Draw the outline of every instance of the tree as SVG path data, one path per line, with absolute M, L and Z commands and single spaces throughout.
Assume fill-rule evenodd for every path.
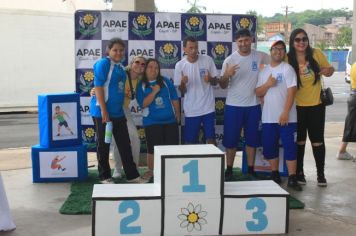
M 203 13 L 203 11 L 206 11 L 206 7 L 201 5 L 198 5 L 198 0 L 191 0 L 193 1 L 187 0 L 188 1 L 186 2 L 190 4 L 190 8 L 187 11 L 187 13 Z
M 251 15 L 255 15 L 257 18 L 257 24 L 256 28 L 257 34 L 261 33 L 263 31 L 265 23 L 265 21 L 262 15 L 260 13 L 259 16 L 255 10 L 250 10 L 246 12 L 246 14 Z
M 329 45 L 327 41 L 325 40 L 323 40 L 321 41 L 317 43 L 316 43 L 315 47 L 318 48 L 323 51 L 329 48 Z
M 336 37 L 335 42 L 334 41 L 335 45 L 334 46 L 339 49 L 342 49 L 347 46 L 351 46 L 352 42 L 352 29 L 348 27 L 342 27 L 339 31 L 339 32 Z

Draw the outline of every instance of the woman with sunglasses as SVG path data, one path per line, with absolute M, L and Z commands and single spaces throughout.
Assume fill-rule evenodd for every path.
M 153 177 L 153 165 L 154 167 L 153 156 L 154 146 L 161 145 L 179 145 L 179 136 L 178 125 L 180 118 L 180 110 L 178 98 L 176 90 L 173 84 L 169 79 L 162 76 L 160 72 L 160 66 L 158 60 L 151 58 L 147 60 L 144 74 L 137 87 L 137 100 L 141 108 L 143 108 L 143 124 L 145 131 L 147 146 L 147 159 L 148 171 L 142 176 L 149 177 Z
M 293 31 L 290 36 L 288 58 L 288 62 L 294 69 L 297 75 L 297 85 L 298 89 L 296 95 L 298 129 L 297 127 L 297 179 L 299 184 L 306 184 L 303 167 L 305 148 L 307 133 L 312 145 L 313 154 L 316 164 L 318 186 L 325 187 L 327 186 L 324 170 L 325 166 L 325 148 L 324 137 L 325 115 L 325 107 L 321 102 L 320 98 L 321 88 L 321 76 L 331 77 L 334 72 L 334 68 L 330 65 L 322 51 L 311 47 L 309 43 L 309 39 L 307 33 L 302 29 L 298 28 Z

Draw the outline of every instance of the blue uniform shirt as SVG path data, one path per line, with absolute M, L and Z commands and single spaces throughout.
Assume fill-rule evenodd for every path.
M 177 93 L 173 84 L 168 79 L 164 78 L 164 85 L 156 95 L 154 99 L 151 104 L 147 107 L 148 109 L 148 115 L 144 115 L 143 120 L 143 126 L 147 126 L 157 124 L 164 124 L 175 123 L 176 121 L 174 110 L 173 106 L 171 101 L 178 100 Z M 137 99 L 139 106 L 143 107 L 144 98 L 148 96 L 152 91 L 151 85 L 152 87 L 158 83 L 154 81 L 149 82 L 149 86 L 147 87 L 140 81 L 137 87 Z
M 104 58 L 95 63 L 94 68 L 94 85 L 100 87 L 104 87 L 104 93 L 108 114 L 109 112 L 109 117 L 114 117 L 118 118 L 124 116 L 123 108 L 124 98 L 124 87 L 126 80 L 126 74 L 124 69 L 122 65 L 113 63 L 109 58 Z M 96 96 L 92 96 L 90 104 L 90 112 L 91 116 L 99 118 L 101 115 L 101 110 L 98 102 L 97 101 Z

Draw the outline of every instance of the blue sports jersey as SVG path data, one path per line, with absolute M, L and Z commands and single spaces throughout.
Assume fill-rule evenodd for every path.
M 154 99 L 151 104 L 147 108 L 147 113 L 143 117 L 143 126 L 147 126 L 157 124 L 167 124 L 176 122 L 175 114 L 174 113 L 174 109 L 172 106 L 171 100 L 179 100 L 174 86 L 168 79 L 164 78 L 164 85 L 156 95 Z M 136 97 L 137 95 L 137 100 L 140 106 L 143 107 L 144 98 L 148 96 L 152 91 L 151 85 L 152 87 L 158 83 L 155 81 L 150 81 L 148 87 L 146 87 L 141 80 L 137 86 Z
M 113 63 L 109 58 L 103 58 L 94 64 L 94 86 L 100 87 L 104 87 L 105 98 L 108 114 L 109 112 L 109 117 L 114 117 L 118 118 L 124 116 L 123 108 L 124 98 L 124 88 L 126 80 L 126 74 L 124 69 L 122 65 Z M 96 117 L 101 117 L 101 110 L 96 98 L 96 96 L 92 96 L 90 104 L 90 112 L 91 116 Z

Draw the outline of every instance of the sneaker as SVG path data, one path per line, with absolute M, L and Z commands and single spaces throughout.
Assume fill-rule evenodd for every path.
M 305 176 L 302 172 L 301 174 L 296 175 L 297 181 L 299 185 L 306 185 L 306 181 Z
M 121 176 L 121 171 L 115 168 L 113 172 L 113 173 L 112 177 L 115 178 L 120 178 Z
M 290 175 L 288 178 L 288 182 L 287 186 L 290 188 L 291 188 L 296 191 L 302 191 L 302 187 L 299 184 L 297 180 L 297 176 L 295 175 Z
M 109 179 L 101 180 L 100 183 L 103 184 L 113 184 L 114 183 L 112 178 L 107 178 Z
M 317 182 L 318 182 L 317 185 L 321 187 L 327 187 L 327 182 L 324 175 L 320 175 L 319 177 L 318 175 Z
M 346 151 L 347 152 L 341 153 L 339 152 L 336 156 L 338 160 L 351 160 L 355 158 L 351 155 L 351 154 Z
M 225 173 L 225 181 L 227 181 L 228 182 L 233 180 L 233 172 L 231 171 L 226 170 Z
M 149 179 L 153 178 L 153 171 L 149 170 L 147 171 L 140 177 L 146 180 L 151 180 Z
M 139 184 L 143 183 L 147 183 L 150 181 L 145 179 L 144 179 L 139 176 L 139 177 L 129 180 L 126 181 L 129 183 L 138 183 Z
M 278 171 L 272 171 L 271 174 L 271 181 L 272 179 L 275 183 L 280 184 L 282 183 L 282 180 L 281 179 Z

